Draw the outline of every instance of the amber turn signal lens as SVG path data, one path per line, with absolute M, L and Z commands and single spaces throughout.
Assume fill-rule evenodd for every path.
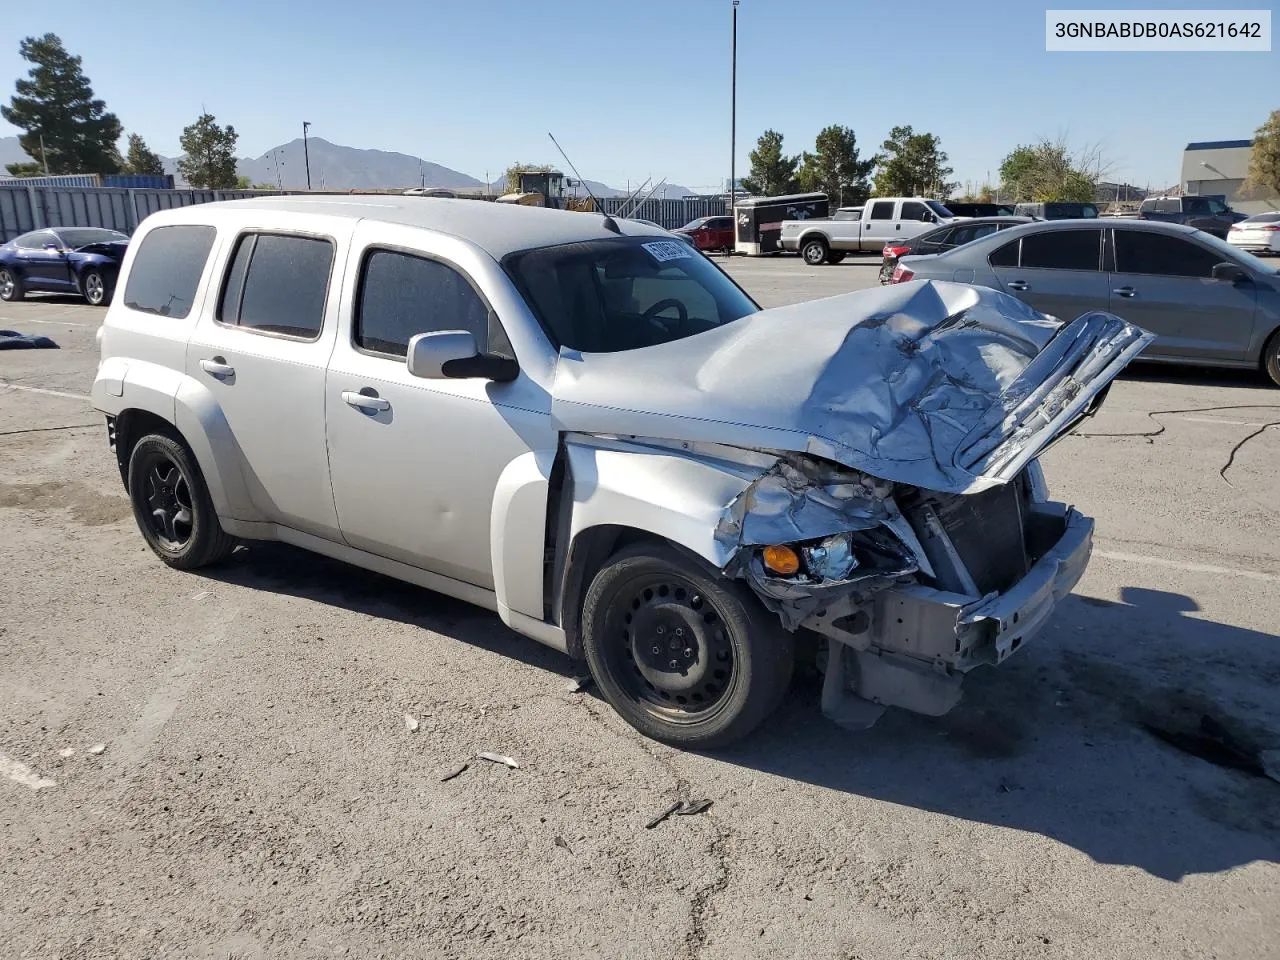
M 771 572 L 783 575 L 790 575 L 796 573 L 800 566 L 800 559 L 795 550 L 788 546 L 782 545 L 765 546 L 762 552 L 762 559 L 765 567 Z

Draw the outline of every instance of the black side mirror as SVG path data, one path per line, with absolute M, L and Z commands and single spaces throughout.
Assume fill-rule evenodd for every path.
M 1244 279 L 1248 278 L 1247 272 L 1237 265 L 1229 262 L 1224 262 L 1214 265 L 1211 271 L 1211 275 L 1214 280 L 1235 284 Z
M 937 222 L 936 216 L 931 213 L 927 211 L 922 214 L 920 218 L 921 222 Z

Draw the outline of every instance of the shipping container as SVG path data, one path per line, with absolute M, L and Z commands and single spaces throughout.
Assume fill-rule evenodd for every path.
M 111 188 L 148 189 L 174 189 L 174 176 L 170 174 L 155 175 L 147 174 L 114 174 L 103 176 L 101 186 Z
M 70 174 L 64 175 L 7 178 L 3 182 L 5 186 L 89 187 L 102 187 L 101 177 L 97 174 Z

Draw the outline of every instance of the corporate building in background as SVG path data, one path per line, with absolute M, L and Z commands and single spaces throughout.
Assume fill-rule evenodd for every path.
M 1244 199 L 1239 196 L 1248 168 L 1252 147 L 1252 140 L 1227 140 L 1189 143 L 1184 150 L 1181 172 L 1181 186 L 1185 195 L 1224 195 L 1229 206 L 1243 213 L 1251 214 L 1264 212 L 1274 208 L 1276 200 L 1259 198 Z

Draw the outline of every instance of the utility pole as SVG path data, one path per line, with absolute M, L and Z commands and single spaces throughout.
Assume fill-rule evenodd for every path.
M 729 189 L 730 193 L 729 206 L 736 238 L 737 232 L 736 209 L 736 63 L 737 41 L 737 16 L 739 0 L 732 0 L 732 42 L 731 65 L 731 153 Z
M 311 123 L 304 121 L 302 125 L 303 129 L 304 151 L 304 161 L 306 169 L 306 179 L 308 192 L 311 190 L 311 179 L 309 166 L 308 133 L 308 129 Z

